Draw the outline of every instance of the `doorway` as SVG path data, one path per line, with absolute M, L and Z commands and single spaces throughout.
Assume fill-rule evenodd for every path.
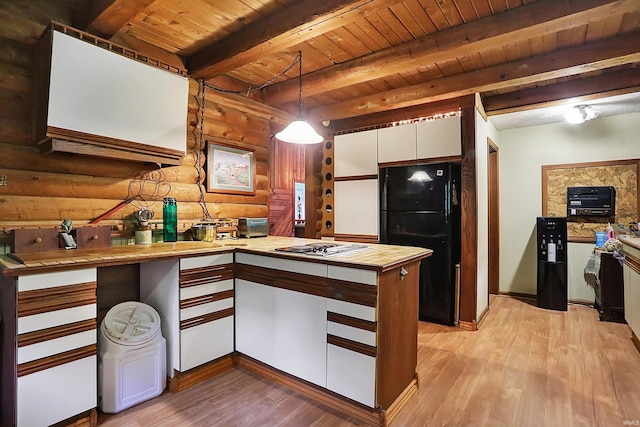
M 500 243 L 499 234 L 499 153 L 498 146 L 489 138 L 487 138 L 488 152 L 488 237 L 488 284 L 489 294 L 499 294 L 499 247 Z

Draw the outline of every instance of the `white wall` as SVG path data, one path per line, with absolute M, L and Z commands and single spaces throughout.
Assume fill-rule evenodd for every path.
M 500 292 L 536 294 L 536 251 L 535 218 L 542 215 L 541 166 L 546 165 L 640 158 L 640 112 L 623 115 L 599 118 L 581 125 L 571 125 L 563 123 L 528 127 L 508 130 L 498 131 L 500 154 Z M 583 268 L 594 245 L 590 244 L 570 243 L 568 249 L 569 285 L 569 300 L 593 301 L 593 292 L 583 280 Z
M 485 122 L 482 116 L 476 110 L 476 156 L 477 222 L 478 226 L 477 259 L 477 309 L 476 318 L 478 320 L 488 305 L 488 193 L 488 152 L 489 148 L 487 138 L 490 138 L 497 145 L 499 145 L 497 131 L 491 122 Z

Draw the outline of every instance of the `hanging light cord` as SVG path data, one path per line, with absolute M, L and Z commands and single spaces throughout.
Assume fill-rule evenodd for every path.
M 196 179 L 200 194 L 199 197 L 199 203 L 201 207 L 203 215 L 203 220 L 208 220 L 212 219 L 206 204 L 202 182 L 202 174 L 201 157 L 205 147 L 204 140 L 204 129 L 203 131 L 205 112 L 205 89 L 204 85 L 200 85 L 198 90 L 201 90 L 201 110 L 200 121 L 199 146 L 195 151 L 195 166 L 197 174 Z
M 299 71 L 299 89 L 298 100 L 299 118 L 302 118 L 302 51 L 298 51 L 298 55 Z
M 268 81 L 256 86 L 249 87 L 248 89 L 239 91 L 232 91 L 218 87 L 207 82 L 203 79 L 199 79 L 199 84 L 201 111 L 200 118 L 199 146 L 195 151 L 195 162 L 194 166 L 197 172 L 197 183 L 199 190 L 199 204 L 201 207 L 203 215 L 203 220 L 208 220 L 212 219 L 206 204 L 202 182 L 202 173 L 201 158 L 205 147 L 204 140 L 204 128 L 206 92 L 207 88 L 220 92 L 230 94 L 246 94 L 247 96 L 252 93 L 260 90 L 276 81 L 294 68 L 296 64 L 299 64 L 299 92 L 298 96 L 299 116 L 302 117 L 302 53 L 300 50 L 298 54 L 291 64 L 283 71 Z
M 247 96 L 254 92 L 258 91 L 274 83 L 278 80 L 283 76 L 294 68 L 296 64 L 300 64 L 300 83 L 301 85 L 302 60 L 301 51 L 299 51 L 297 56 L 287 68 L 269 80 L 259 85 L 253 86 L 243 90 L 237 91 L 228 90 L 223 88 L 218 87 L 207 82 L 200 78 L 201 83 L 207 88 L 220 92 L 230 94 L 246 94 Z

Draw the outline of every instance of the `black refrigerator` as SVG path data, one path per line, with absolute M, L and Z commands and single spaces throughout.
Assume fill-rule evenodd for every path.
M 433 255 L 421 261 L 419 293 L 419 320 L 449 325 L 454 324 L 455 288 L 455 269 L 460 260 L 461 225 L 460 204 L 460 164 L 451 163 L 433 164 L 391 167 L 381 168 L 379 173 L 380 191 L 380 239 L 382 243 L 423 247 L 433 249 Z

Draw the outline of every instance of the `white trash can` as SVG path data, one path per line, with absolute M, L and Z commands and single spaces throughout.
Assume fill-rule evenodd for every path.
M 166 385 L 166 341 L 162 335 L 160 316 L 154 308 L 141 302 L 123 302 L 110 309 L 101 324 L 98 336 L 99 358 L 98 376 L 99 406 L 104 413 L 116 413 L 157 396 L 162 393 Z

